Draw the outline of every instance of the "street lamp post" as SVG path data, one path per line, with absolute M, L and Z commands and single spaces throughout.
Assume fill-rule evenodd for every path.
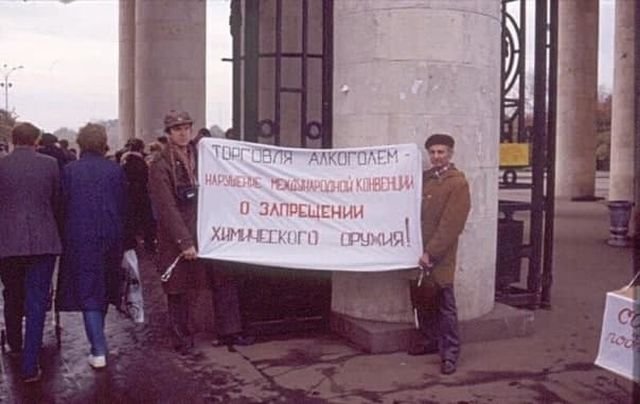
M 9 77 L 11 73 L 15 71 L 23 68 L 23 65 L 10 67 L 6 64 L 2 65 L 3 78 L 3 82 L 0 82 L 0 87 L 4 87 L 5 97 L 5 111 L 9 112 L 9 108 L 8 97 L 9 89 L 13 84 L 9 81 Z

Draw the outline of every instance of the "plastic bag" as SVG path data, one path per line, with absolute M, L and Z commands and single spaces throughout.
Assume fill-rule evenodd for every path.
M 119 310 L 130 318 L 136 323 L 144 323 L 144 306 L 142 288 L 138 261 L 135 249 L 131 249 L 124 252 L 122 263 L 123 272 L 122 287 L 122 299 L 120 305 Z

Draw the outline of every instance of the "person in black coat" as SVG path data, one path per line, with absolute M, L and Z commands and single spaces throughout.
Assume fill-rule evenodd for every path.
M 82 311 L 86 333 L 91 345 L 89 363 L 94 369 L 106 366 L 107 347 L 104 332 L 104 321 L 109 302 L 117 306 L 120 299 L 120 288 L 126 196 L 126 178 L 120 166 L 104 157 L 107 143 L 106 130 L 102 125 L 88 124 L 79 130 L 77 142 L 81 149 L 81 158 L 65 166 L 62 176 L 63 230 L 63 243 L 64 247 L 59 274 L 57 296 L 57 308 L 61 311 Z
M 124 170 L 128 184 L 128 197 L 125 246 L 126 250 L 137 247 L 136 235 L 142 234 L 144 238 L 144 247 L 149 252 L 154 252 L 156 243 L 155 236 L 155 226 L 148 189 L 149 170 L 143 153 L 145 145 L 141 139 L 133 138 L 127 142 L 126 151 L 121 155 L 120 163 Z
M 66 156 L 63 150 L 56 145 L 58 140 L 56 136 L 52 134 L 48 133 L 44 133 L 41 137 L 39 143 L 38 152 L 55 158 L 57 162 L 60 169 L 61 170 L 68 161 Z
M 60 148 L 62 151 L 64 155 L 65 159 L 65 164 L 69 163 L 73 161 L 77 160 L 77 156 L 73 153 L 71 151 L 69 148 L 69 144 L 68 140 L 64 139 L 60 139 L 58 143 Z

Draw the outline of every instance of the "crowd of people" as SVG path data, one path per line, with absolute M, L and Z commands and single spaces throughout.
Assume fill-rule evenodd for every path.
M 98 124 L 88 123 L 79 130 L 76 141 L 80 149 L 79 159 L 68 144 L 26 122 L 16 124 L 11 132 L 13 150 L 0 150 L 0 274 L 3 285 L 5 328 L 10 355 L 21 358 L 22 379 L 27 383 L 41 379 L 39 360 L 46 310 L 54 297 L 56 310 L 81 312 L 89 345 L 88 364 L 97 369 L 107 366 L 108 348 L 104 332 L 105 318 L 109 304 L 119 305 L 121 299 L 123 251 L 137 248 L 140 239 L 146 251 L 155 255 L 159 272 L 172 273 L 161 283 L 167 298 L 169 330 L 173 348 L 180 354 L 190 353 L 194 345 L 190 323 L 190 291 L 200 288 L 212 289 L 218 345 L 250 345 L 254 339 L 243 333 L 236 273 L 229 263 L 198 259 L 196 232 L 198 183 L 196 146 L 200 139 L 212 135 L 204 128 L 193 137 L 193 121 L 188 113 L 171 110 L 164 117 L 164 135 L 151 144 L 147 153 L 142 139 L 131 138 L 124 148 L 109 156 L 106 129 Z M 425 144 L 432 167 L 423 173 L 422 219 L 423 255 L 417 259 L 420 275 L 411 289 L 418 323 L 423 334 L 408 350 L 412 356 L 438 352 L 441 357 L 441 372 L 446 375 L 455 372 L 460 350 L 457 314 L 453 285 L 458 238 L 464 227 L 470 208 L 469 187 L 464 174 L 451 163 L 455 139 L 445 133 L 429 136 Z M 51 293 L 55 263 L 59 267 L 55 297 Z M 23 338 L 23 317 L 26 318 Z
M 192 137 L 193 121 L 186 112 L 169 111 L 164 120 L 165 134 L 151 144 L 147 153 L 142 139 L 131 138 L 122 149 L 109 156 L 106 129 L 98 124 L 89 123 L 79 130 L 76 141 L 80 149 L 79 158 L 69 144 L 27 122 L 17 123 L 11 131 L 12 151 L 6 144 L 0 155 L 0 251 L 0 275 L 3 285 L 5 329 L 10 356 L 20 358 L 22 379 L 28 383 L 41 380 L 39 358 L 46 312 L 53 302 L 57 311 L 81 312 L 89 345 L 88 363 L 94 370 L 107 366 L 108 348 L 104 332 L 105 318 L 109 304 L 118 306 L 122 300 L 123 251 L 137 248 L 140 241 L 148 253 L 157 254 L 158 269 L 163 272 L 173 261 L 177 262 L 174 274 L 163 286 L 167 295 L 169 327 L 175 350 L 184 355 L 193 348 L 193 336 L 190 328 L 188 292 L 194 288 L 213 287 L 217 340 L 222 344 L 249 344 L 253 341 L 242 334 L 236 280 L 222 264 L 197 260 L 196 231 L 196 197 L 197 192 L 195 142 L 209 134 L 205 128 Z M 52 283 L 56 265 L 58 269 L 54 297 Z

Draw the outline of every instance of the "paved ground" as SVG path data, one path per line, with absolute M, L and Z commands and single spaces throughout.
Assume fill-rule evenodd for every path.
M 57 349 L 52 325 L 46 327 L 43 382 L 27 388 L 17 379 L 17 363 L 6 355 L 1 356 L 0 402 L 83 403 L 176 403 L 189 401 L 193 403 L 581 403 L 630 403 L 632 386 L 629 382 L 594 366 L 606 291 L 618 288 L 629 280 L 632 262 L 630 249 L 614 249 L 603 243 L 608 233 L 608 212 L 603 202 L 557 202 L 555 273 L 551 310 L 540 310 L 535 313 L 535 335 L 524 338 L 464 345 L 458 373 L 451 376 L 440 376 L 436 356 L 410 357 L 403 353 L 373 355 L 365 354 L 338 337 L 329 334 L 270 339 L 232 352 L 211 345 L 209 335 L 200 335 L 194 355 L 179 357 L 169 349 L 164 320 L 165 309 L 163 297 L 149 260 L 143 260 L 148 323 L 138 326 L 112 312 L 108 318 L 107 332 L 111 350 L 108 369 L 101 371 L 92 371 L 86 362 L 87 345 L 79 315 L 62 314 L 64 328 L 61 349 Z M 522 198 L 522 191 L 502 191 L 505 197 Z M 604 190 L 600 177 L 598 193 Z

